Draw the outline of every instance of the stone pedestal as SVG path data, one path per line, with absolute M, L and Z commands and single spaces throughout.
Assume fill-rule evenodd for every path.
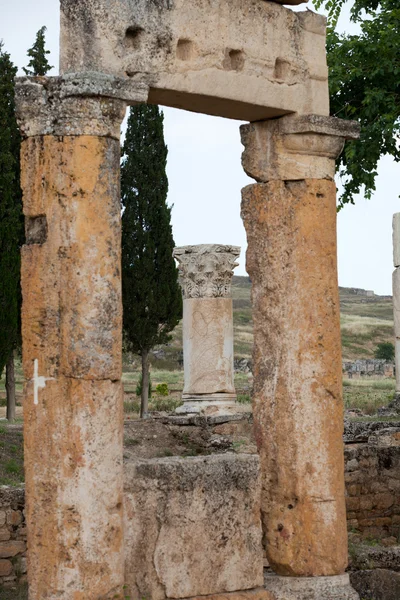
M 24 386 L 24 426 L 29 600 L 96 600 L 122 597 L 124 578 L 123 511 L 123 422 L 121 326 L 122 318 L 120 270 L 120 205 L 119 182 L 120 158 L 120 125 L 125 113 L 125 103 L 108 97 L 96 97 L 70 96 L 60 78 L 21 79 L 17 86 L 17 103 L 22 134 L 21 174 L 26 232 L 26 243 L 22 250 L 22 319 Z
M 233 374 L 233 319 L 231 289 L 231 281 L 236 259 L 240 253 L 240 247 L 218 245 L 199 245 L 176 248 L 173 256 L 179 261 L 180 279 L 183 296 L 183 333 L 184 375 L 183 406 L 176 410 L 180 413 L 204 413 L 209 414 L 222 413 L 234 409 L 236 397 Z
M 243 165 L 247 173 L 260 182 L 243 189 L 242 215 L 248 238 L 247 269 L 251 279 L 254 329 L 254 351 L 253 358 L 254 380 L 253 405 L 256 441 L 260 455 L 263 481 L 262 512 L 265 545 L 268 561 L 274 571 L 290 586 L 296 577 L 336 576 L 343 574 L 347 564 L 347 539 L 344 495 L 342 374 L 336 241 L 336 189 L 334 181 L 334 159 L 341 150 L 345 138 L 357 136 L 356 128 L 335 118 L 310 117 L 285 117 L 279 120 L 242 126 L 242 139 L 245 145 Z M 293 594 L 276 597 L 295 599 L 304 597 Z M 317 600 L 324 600 L 332 597 L 321 592 Z
M 395 269 L 393 273 L 393 303 L 394 321 L 395 343 L 395 356 L 396 378 L 396 399 L 400 399 L 400 213 L 395 213 L 393 216 L 393 261 Z

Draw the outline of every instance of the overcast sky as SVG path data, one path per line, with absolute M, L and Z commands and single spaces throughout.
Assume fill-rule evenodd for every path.
M 173 204 L 172 221 L 175 241 L 177 245 L 204 243 L 227 243 L 242 246 L 242 252 L 236 274 L 245 274 L 245 259 L 246 237 L 240 217 L 240 189 L 252 181 L 242 171 L 240 159 L 242 150 L 239 133 L 239 122 L 165 108 L 165 136 L 169 151 L 168 161 L 169 193 L 168 202 Z M 343 286 L 370 289 L 380 294 L 391 294 L 392 252 L 391 222 L 393 213 L 400 210 L 400 166 L 386 156 L 380 161 L 376 193 L 371 201 L 366 201 L 362 196 L 357 199 L 355 206 L 347 206 L 338 215 L 339 284 Z M 36 31 L 43 25 L 48 27 L 47 40 L 51 64 L 58 66 L 59 23 L 59 0 L 41 0 L 37 3 L 30 0 L 0 0 L 0 38 L 20 69 L 27 64 L 26 51 L 33 43 Z M 351 32 L 352 28 L 345 14 L 341 19 L 340 28 Z M 58 74 L 56 67 L 50 74 Z

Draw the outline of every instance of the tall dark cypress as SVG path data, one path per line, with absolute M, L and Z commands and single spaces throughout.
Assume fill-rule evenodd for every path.
M 22 68 L 27 76 L 45 76 L 49 70 L 53 68 L 49 63 L 46 56 L 51 52 L 45 48 L 45 33 L 47 29 L 44 25 L 37 33 L 35 42 L 32 47 L 27 52 L 29 58 L 30 56 L 30 61 L 28 64 L 28 68 Z
M 164 141 L 163 124 L 163 113 L 155 105 L 139 105 L 131 108 L 125 141 L 122 150 L 121 183 L 122 213 L 122 271 L 123 323 L 125 340 L 129 350 L 141 355 L 142 361 L 142 382 L 141 417 L 146 417 L 148 412 L 149 352 L 154 346 L 167 342 L 170 338 L 169 334 L 179 322 L 182 314 L 182 299 L 178 281 L 178 272 L 172 254 L 174 246 L 171 223 L 171 209 L 167 204 L 168 181 L 166 173 L 167 149 Z
M 15 115 L 14 86 L 14 79 L 17 69 L 10 60 L 10 55 L 4 51 L 0 42 L 0 375 L 6 367 L 7 416 L 11 420 L 15 418 L 15 390 L 13 353 L 17 343 L 19 332 L 20 280 L 20 246 L 23 234 L 19 157 L 20 137 Z

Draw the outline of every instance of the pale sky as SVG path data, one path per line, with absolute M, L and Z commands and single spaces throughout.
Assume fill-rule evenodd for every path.
M 169 182 L 169 203 L 174 205 L 172 216 L 173 233 L 176 245 L 207 243 L 225 243 L 242 246 L 242 252 L 236 274 L 245 275 L 245 260 L 246 238 L 240 215 L 241 188 L 252 182 L 242 170 L 240 160 L 242 149 L 239 133 L 239 122 L 165 108 L 165 136 L 169 151 L 167 171 Z M 371 201 L 366 201 L 361 195 L 354 206 L 346 206 L 338 215 L 339 286 L 356 287 L 374 290 L 377 294 L 391 294 L 392 256 L 392 239 L 391 226 L 393 212 L 400 212 L 400 165 L 385 156 L 380 163 L 375 195 Z M 14 0 L 0 0 L 0 37 L 15 64 L 20 68 L 27 65 L 26 51 L 34 41 L 37 30 L 44 25 L 48 26 L 47 45 L 51 53 L 49 60 L 54 65 L 58 65 L 59 25 L 59 0 Z M 340 26 L 342 31 L 353 31 L 354 27 L 349 23 L 347 13 L 341 17 Z M 57 67 L 50 74 L 57 75 Z M 302 5 L 299 9 L 304 10 L 306 5 Z

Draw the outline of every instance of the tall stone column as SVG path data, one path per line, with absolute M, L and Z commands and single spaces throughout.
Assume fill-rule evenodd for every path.
M 23 199 L 27 241 L 22 250 L 22 318 L 24 387 L 24 429 L 28 547 L 29 600 L 96 600 L 123 597 L 124 570 L 123 519 L 123 417 L 121 341 L 122 314 L 120 270 L 120 195 L 119 191 L 120 125 L 125 113 L 125 102 L 108 97 L 80 95 L 79 86 L 75 86 L 71 96 L 65 81 L 60 78 L 21 79 L 17 86 L 17 103 L 23 140 L 21 155 Z
M 393 277 L 392 281 L 393 287 L 393 303 L 394 321 L 395 343 L 395 357 L 396 379 L 396 405 L 399 405 L 400 395 L 400 213 L 395 213 L 393 216 L 393 261 L 395 269 L 393 273 Z
M 276 600 L 289 598 L 348 599 L 357 597 L 344 573 L 347 563 L 347 541 L 344 487 L 342 373 L 336 238 L 336 189 L 334 181 L 334 161 L 343 147 L 344 139 L 357 137 L 357 125 L 337 119 L 310 115 L 304 117 L 288 116 L 278 120 L 254 123 L 240 128 L 245 149 L 242 160 L 245 172 L 259 182 L 243 189 L 242 213 L 248 241 L 247 267 L 252 283 L 254 338 L 253 370 L 254 376 L 253 406 L 255 434 L 261 461 L 262 477 L 262 514 L 264 539 L 268 560 L 276 575 L 266 579 L 266 586 Z
M 236 395 L 234 386 L 233 353 L 233 315 L 231 289 L 233 270 L 237 265 L 236 260 L 240 254 L 240 247 L 209 244 L 175 248 L 174 256 L 179 263 L 180 276 L 183 298 L 183 332 L 184 376 L 183 405 L 176 412 L 189 413 L 221 414 L 235 407 Z

